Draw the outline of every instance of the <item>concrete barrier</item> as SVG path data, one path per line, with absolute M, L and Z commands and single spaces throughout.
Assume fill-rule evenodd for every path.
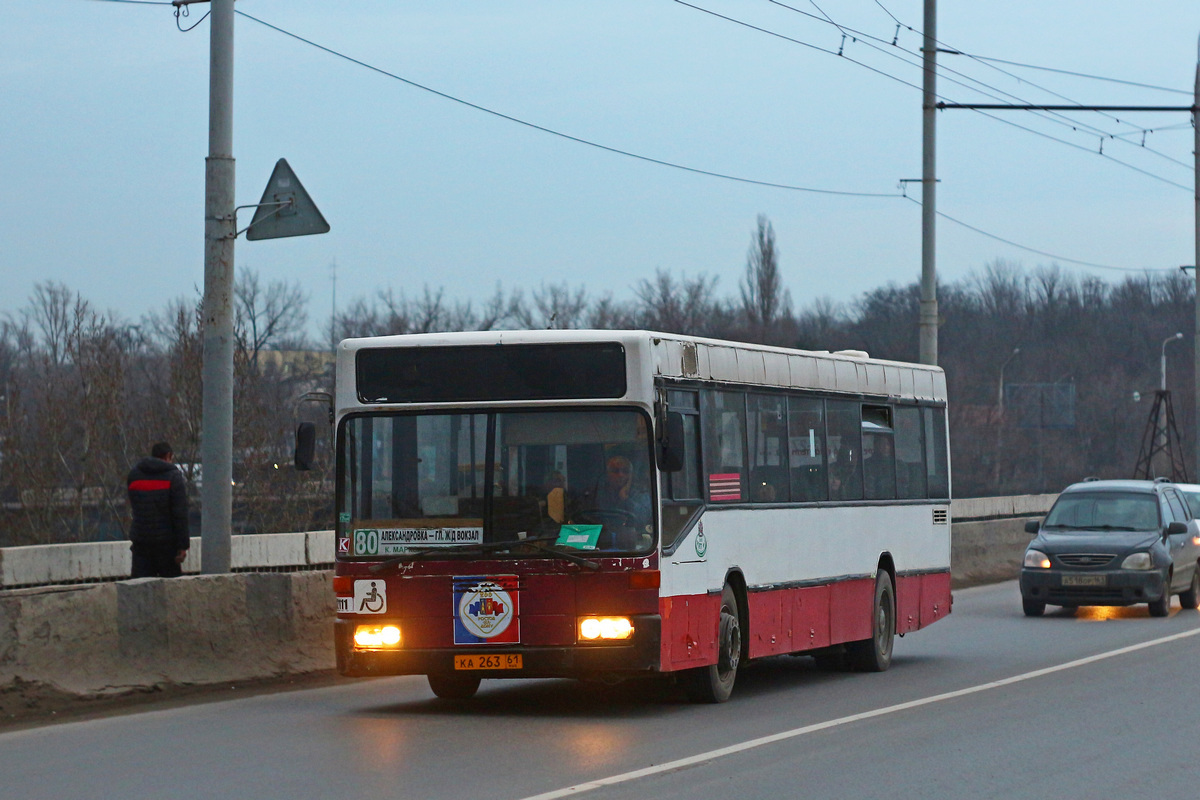
M 143 579 L 79 586 L 0 591 L 0 687 L 19 682 L 48 685 L 69 694 L 96 695 L 158 685 L 214 683 L 333 669 L 332 629 L 335 612 L 330 570 L 286 573 L 245 573 L 208 576 L 186 576 L 174 580 Z
M 161 685 L 217 683 L 328 670 L 334 667 L 332 632 L 335 614 L 331 569 L 313 569 L 334 562 L 333 532 L 234 536 L 231 556 L 234 570 L 305 570 L 281 572 L 241 572 L 223 575 L 187 575 L 178 579 L 114 580 L 129 575 L 129 545 L 123 542 L 0 549 L 0 587 L 87 581 L 109 581 L 82 585 L 0 589 L 0 692 L 15 684 L 45 685 L 59 691 L 87 696 Z M 952 505 L 952 581 L 957 588 L 1016 577 L 1028 538 L 1023 522 L 1046 513 L 1055 495 L 957 500 Z M 195 538 L 185 570 L 199 569 L 200 544 Z
M 1024 529 L 1025 521 L 1043 517 L 1057 498 L 1056 494 L 954 500 L 952 504 L 952 587 L 958 588 L 1018 578 L 1025 549 L 1032 537 Z

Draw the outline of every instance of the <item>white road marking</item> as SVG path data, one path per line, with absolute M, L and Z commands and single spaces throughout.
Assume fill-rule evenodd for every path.
M 754 739 L 680 759 L 528 797 L 522 800 L 557 800 L 601 788 L 629 782 L 711 761 L 782 741 L 860 721 L 887 715 L 969 695 L 1015 684 L 1190 637 L 1200 635 L 1200 628 L 1180 633 L 999 680 L 798 728 Z

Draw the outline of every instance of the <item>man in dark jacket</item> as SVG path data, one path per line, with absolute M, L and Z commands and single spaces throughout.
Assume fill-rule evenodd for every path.
M 181 564 L 186 557 L 189 546 L 187 499 L 185 481 L 182 473 L 173 462 L 173 453 L 169 444 L 162 442 L 153 444 L 150 457 L 144 458 L 130 471 L 127 482 L 132 518 L 130 533 L 132 560 L 132 577 L 179 577 L 182 572 Z

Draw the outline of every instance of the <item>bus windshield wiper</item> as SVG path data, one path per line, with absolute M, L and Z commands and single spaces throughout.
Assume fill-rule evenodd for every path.
M 558 536 L 527 539 L 508 540 L 484 543 L 468 543 L 452 545 L 429 546 L 412 549 L 405 553 L 385 560 L 368 568 L 370 572 L 375 574 L 410 560 L 434 553 L 447 553 L 458 554 L 474 552 L 485 553 L 509 550 L 522 545 L 531 544 L 540 549 L 540 543 L 552 541 Z
M 546 540 L 526 540 L 521 543 L 528 544 L 537 550 L 566 560 L 595 571 L 600 569 L 600 564 L 575 553 L 565 548 L 560 549 L 549 546 L 542 542 Z

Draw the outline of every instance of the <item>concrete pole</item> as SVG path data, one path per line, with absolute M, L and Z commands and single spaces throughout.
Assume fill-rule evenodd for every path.
M 201 547 L 202 571 L 207 574 L 227 573 L 231 567 L 233 378 L 233 306 L 235 221 L 235 165 L 232 149 L 234 0 L 212 0 L 210 22 L 210 89 L 209 154 L 206 160 L 205 191 L 205 229 L 203 378 L 202 461 L 203 465 Z
M 923 80 L 922 217 L 922 263 L 919 331 L 919 363 L 934 365 L 938 364 L 938 310 L 936 292 L 936 113 L 936 55 L 937 51 L 936 30 L 936 0 L 924 0 Z
M 1194 401 L 1196 433 L 1194 444 L 1196 463 L 1195 479 L 1200 480 L 1200 40 L 1198 40 L 1198 51 L 1194 85 L 1193 114 L 1194 140 L 1194 257 L 1193 264 L 1196 283 L 1195 304 L 1196 321 L 1193 341 L 1194 355 Z

